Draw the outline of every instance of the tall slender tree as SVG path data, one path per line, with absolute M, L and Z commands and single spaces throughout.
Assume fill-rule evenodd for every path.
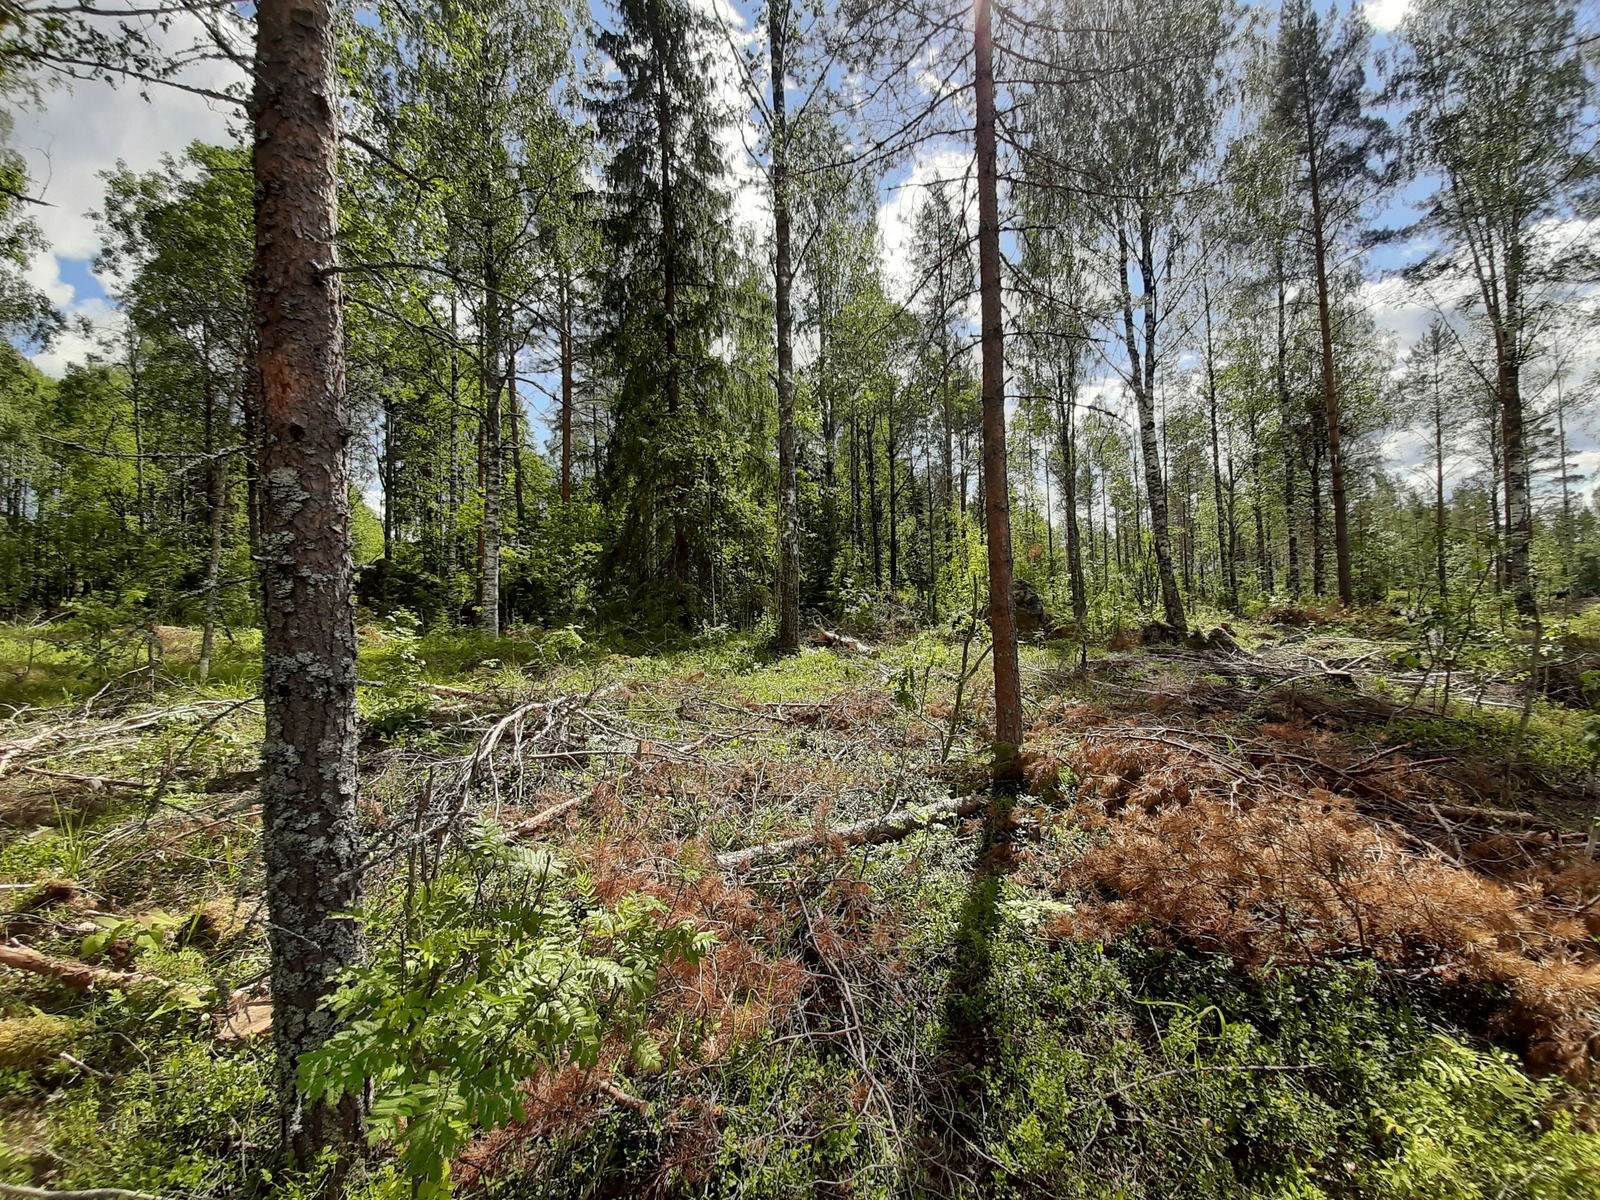
M 726 262 L 724 164 L 715 135 L 723 119 L 710 92 L 711 30 L 707 16 L 687 0 L 619 0 L 616 26 L 600 33 L 597 46 L 616 65 L 616 78 L 603 82 L 591 105 L 606 155 L 607 229 L 615 257 L 602 298 L 610 321 L 602 336 L 616 375 L 614 425 L 602 491 L 618 509 L 618 532 L 606 561 L 618 582 L 653 585 L 679 622 L 697 618 L 711 601 L 713 548 L 710 544 L 709 437 L 718 414 L 720 373 L 710 348 L 723 327 Z
M 1410 162 L 1438 181 L 1419 224 L 1443 243 L 1409 271 L 1413 277 L 1443 287 L 1481 314 L 1491 338 L 1504 507 L 1506 584 L 1520 613 L 1532 616 L 1537 606 L 1530 560 L 1533 531 L 1528 435 L 1522 376 L 1541 330 L 1568 289 L 1587 273 L 1585 227 L 1558 221 L 1577 215 L 1579 200 L 1597 175 L 1594 133 L 1589 117 L 1594 92 L 1584 49 L 1577 36 L 1575 8 L 1564 0 L 1417 0 L 1401 25 L 1401 45 L 1391 80 L 1394 94 L 1410 106 L 1406 124 Z
M 1023 731 L 1013 576 L 1011 522 L 1006 444 L 1004 336 L 1001 267 L 995 82 L 990 0 L 974 0 L 974 79 L 976 103 L 976 137 L 979 283 L 982 369 L 983 457 L 995 711 L 994 775 L 997 781 L 1009 782 L 1020 778 Z
M 1335 30 L 1332 14 L 1324 19 L 1307 0 L 1288 0 L 1281 11 L 1271 117 L 1287 145 L 1292 147 L 1301 168 L 1297 187 L 1305 199 L 1319 325 L 1321 376 L 1332 499 L 1339 598 L 1346 606 L 1354 603 L 1339 392 L 1329 277 L 1340 238 L 1358 221 L 1362 204 L 1378 180 L 1377 163 L 1386 143 L 1387 123 L 1366 108 L 1365 67 L 1370 51 L 1371 32 L 1359 6 L 1351 8 L 1341 29 Z
M 264 637 L 263 848 L 274 1017 L 275 1073 L 286 1145 L 307 1166 L 328 1146 L 355 1140 L 361 1133 L 362 1096 L 347 1094 L 336 1107 L 306 1101 L 296 1080 L 299 1057 L 323 1045 L 335 1020 L 324 1004 L 341 971 L 361 960 L 362 925 L 349 917 L 362 900 L 362 848 L 357 809 L 356 654 L 350 549 L 349 415 L 345 405 L 337 234 L 338 92 L 333 4 L 327 0 L 265 0 L 258 6 L 253 115 L 256 240 L 254 280 L 262 418 L 260 473 L 264 488 L 260 536 Z

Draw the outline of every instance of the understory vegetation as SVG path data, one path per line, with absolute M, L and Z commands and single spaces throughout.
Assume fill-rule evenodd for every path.
M 1394 618 L 1296 608 L 1232 627 L 1234 651 L 1038 642 L 1023 651 L 1028 704 L 1027 788 L 1009 802 L 985 794 L 988 697 L 970 682 L 985 640 L 947 627 L 773 658 L 758 635 L 721 634 L 651 648 L 571 628 L 489 641 L 476 634 L 422 636 L 404 616 L 363 626 L 361 665 L 369 955 L 332 1001 L 343 1029 L 301 1068 L 313 1096 L 372 1084 L 371 1148 L 346 1181 L 353 1195 L 611 1196 L 1589 1197 L 1600 1193 L 1591 1061 L 1600 1022 L 1600 872 L 1589 833 L 1593 784 L 1581 710 L 1543 699 L 1512 711 L 1493 706 L 1517 659 L 1485 642 L 1441 709 L 1442 680 L 1410 684 Z M 0 1180 L 183 1196 L 316 1195 L 326 1174 L 285 1171 L 275 1150 L 256 788 L 261 723 L 247 639 L 221 650 L 205 684 L 194 680 L 195 634 L 161 627 L 157 642 L 96 661 L 83 634 L 6 633 L 7 724 L 0 742 L 4 946 L 0 979 Z M 814 830 L 810 845 L 734 857 Z M 905 836 L 882 834 L 883 817 L 909 813 Z M 976 794 L 965 818 L 939 805 Z

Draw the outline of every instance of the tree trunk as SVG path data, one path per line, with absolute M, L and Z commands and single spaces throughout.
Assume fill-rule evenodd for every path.
M 778 617 L 775 647 L 781 654 L 799 651 L 800 532 L 795 431 L 791 293 L 792 278 L 785 73 L 785 56 L 789 17 L 788 0 L 782 0 L 781 12 L 778 3 L 769 4 L 768 15 L 770 42 L 772 122 L 772 178 L 776 251 L 775 284 L 778 429 L 778 560 L 777 597 Z
M 1148 213 L 1141 208 L 1139 262 L 1143 292 L 1143 349 L 1133 316 L 1133 302 L 1129 272 L 1130 249 L 1125 234 L 1119 228 L 1122 297 L 1125 337 L 1139 422 L 1140 445 L 1163 614 L 1168 625 L 1182 633 L 1188 627 L 1173 562 L 1166 485 L 1162 473 L 1154 410 L 1156 294 Z
M 888 566 L 890 597 L 897 596 L 899 589 L 898 521 L 897 435 L 894 422 L 894 409 L 892 401 L 886 417 L 886 451 L 888 479 Z
M 524 416 L 516 388 L 516 350 L 508 345 L 505 387 L 507 418 L 504 431 L 511 441 L 511 467 L 514 484 L 513 492 L 516 516 L 516 525 L 512 532 L 512 546 L 518 546 L 521 532 L 527 525 L 526 482 L 523 464 Z
M 681 419 L 681 382 L 677 322 L 677 221 L 672 166 L 673 125 L 664 72 L 657 86 L 657 127 L 659 162 L 659 204 L 662 224 L 663 306 L 665 353 L 665 385 L 668 426 L 674 441 L 681 436 L 678 426 Z M 685 509 L 691 490 L 690 482 L 684 476 L 685 465 L 681 460 L 681 451 L 674 451 L 672 477 L 669 481 L 673 544 L 671 578 L 680 589 L 689 583 L 690 557 Z M 657 61 L 664 64 L 668 59 L 667 48 L 658 41 L 656 48 Z
M 323 1005 L 341 971 L 363 957 L 362 926 L 348 917 L 362 899 L 362 848 L 357 813 L 356 646 L 353 615 L 347 439 L 338 274 L 326 269 L 337 263 L 337 79 L 332 0 L 261 0 L 256 9 L 257 36 L 253 98 L 256 237 L 254 284 L 263 408 L 261 453 L 265 727 L 262 783 L 262 836 L 274 1018 L 275 1072 L 285 1144 L 296 1160 L 309 1167 L 323 1150 L 361 1135 L 362 1096 L 346 1095 L 337 1108 L 306 1102 L 295 1077 L 300 1056 L 321 1046 L 334 1029 L 334 1018 Z
M 201 642 L 196 673 L 202 681 L 208 679 L 214 647 L 222 562 L 226 498 L 226 461 L 217 455 L 216 416 L 208 365 L 202 368 L 202 401 L 204 408 L 204 452 L 211 457 L 207 465 L 207 508 L 208 554 L 203 586 L 205 601 Z M 209 364 L 209 344 L 202 343 L 202 361 Z
M 1432 382 L 1435 465 L 1435 563 L 1441 610 L 1446 606 L 1448 596 L 1446 541 L 1446 509 L 1444 467 L 1444 413 L 1437 360 L 1435 361 Z
M 877 415 L 874 411 L 866 420 L 864 449 L 869 510 L 874 586 L 877 592 L 881 594 L 883 587 L 882 541 L 881 537 L 882 515 L 882 501 L 877 482 L 876 438 Z
M 1286 586 L 1292 599 L 1299 599 L 1301 592 L 1300 557 L 1297 530 L 1294 430 L 1293 414 L 1287 378 L 1286 284 L 1281 250 L 1276 258 L 1277 292 L 1277 333 L 1276 378 L 1281 426 L 1280 437 L 1283 455 L 1286 550 L 1287 554 L 1285 568 Z
M 499 363 L 501 349 L 500 300 L 496 272 L 485 271 L 484 326 L 480 371 L 483 402 L 481 442 L 484 503 L 482 524 L 480 590 L 480 628 L 491 637 L 498 637 L 500 630 L 500 568 L 503 465 L 501 393 L 502 379 Z
M 463 488 L 460 447 L 460 366 L 457 343 L 460 331 L 457 297 L 452 289 L 450 300 L 450 318 L 451 340 L 449 348 L 450 402 L 449 432 L 448 503 L 443 517 L 441 533 L 444 544 L 444 580 L 450 600 L 452 626 L 459 619 L 459 598 L 456 592 L 456 579 L 459 552 L 457 520 Z
M 1219 563 L 1225 591 L 1225 600 L 1229 611 L 1239 612 L 1238 580 L 1229 531 L 1231 523 L 1224 506 L 1219 427 L 1219 409 L 1213 337 L 1211 294 L 1207 283 L 1203 291 L 1206 326 L 1206 363 L 1209 427 L 1211 449 L 1214 505 L 1218 544 Z
M 1321 463 L 1323 443 L 1320 433 L 1313 424 L 1307 431 L 1312 446 L 1308 464 L 1308 475 L 1310 498 L 1310 531 L 1312 570 L 1312 588 L 1314 596 L 1321 597 L 1326 593 L 1325 555 L 1323 533 L 1323 497 L 1321 475 Z
M 1012 577 L 1013 572 L 1006 444 L 1002 292 L 998 202 L 998 158 L 996 140 L 995 84 L 992 60 L 991 0 L 974 0 L 974 36 L 979 270 L 980 284 L 983 463 L 989 574 L 989 600 L 995 693 L 994 774 L 997 782 L 1021 779 L 1020 749 L 1023 741 L 1020 677 Z
M 205 605 L 201 645 L 197 666 L 198 678 L 208 680 L 214 647 L 218 610 L 227 508 L 226 459 L 216 457 L 208 466 L 208 551 L 205 581 Z
M 1072 612 L 1081 629 L 1087 620 L 1087 599 L 1083 566 L 1078 508 L 1075 426 L 1076 372 L 1069 372 L 1064 379 L 1058 374 L 1055 399 L 1062 465 L 1063 501 L 1065 509 L 1065 533 Z
M 1321 346 L 1322 383 L 1327 423 L 1327 444 L 1334 523 L 1334 536 L 1339 600 L 1342 605 L 1350 606 L 1354 604 L 1344 471 L 1340 431 L 1340 406 L 1336 383 L 1323 210 L 1310 90 L 1303 91 L 1307 123 L 1307 144 L 1313 240 Z
M 573 461 L 572 428 L 574 397 L 573 309 L 570 274 L 564 270 L 560 290 L 559 368 L 560 374 L 561 497 L 563 504 L 570 504 L 572 488 L 572 465 Z
M 1494 332 L 1497 363 L 1497 389 L 1501 421 L 1501 446 L 1504 465 L 1506 545 L 1505 560 L 1506 587 L 1511 591 L 1517 612 L 1524 617 L 1534 616 L 1536 610 L 1529 556 L 1532 537 L 1532 519 L 1523 403 L 1520 391 L 1519 364 L 1515 335 L 1500 324 Z M 1507 308 L 1514 311 L 1517 300 L 1508 282 Z

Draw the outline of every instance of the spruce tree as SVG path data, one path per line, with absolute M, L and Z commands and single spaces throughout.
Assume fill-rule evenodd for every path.
M 724 285 L 728 254 L 725 221 L 728 204 L 721 182 L 725 167 L 715 135 L 720 121 L 710 88 L 710 26 L 707 17 L 687 0 L 619 0 L 615 26 L 599 33 L 596 45 L 615 65 L 615 77 L 602 82 L 590 103 L 604 155 L 605 225 L 613 256 L 602 287 L 601 307 L 606 323 L 599 340 L 614 376 L 613 425 L 601 493 L 612 507 L 615 531 L 602 568 L 615 586 L 653 590 L 664 617 L 687 623 L 702 614 L 710 600 L 714 547 L 708 539 L 712 509 L 710 440 L 717 422 L 723 365 L 712 351 L 724 324 Z

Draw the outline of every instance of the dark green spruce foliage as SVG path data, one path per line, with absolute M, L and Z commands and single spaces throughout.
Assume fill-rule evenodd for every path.
M 605 222 L 614 258 L 600 298 L 605 323 L 600 341 L 614 390 L 611 431 L 600 488 L 615 526 L 601 570 L 617 590 L 650 588 L 659 618 L 687 620 L 710 613 L 718 548 L 708 534 L 723 485 L 727 365 L 716 351 L 728 322 L 728 199 L 721 185 L 724 163 L 716 135 L 718 117 L 709 92 L 713 30 L 703 12 L 686 0 L 619 0 L 614 26 L 598 33 L 597 46 L 615 65 L 617 76 L 600 85 L 590 103 L 599 136 L 611 151 L 603 167 L 607 206 Z

